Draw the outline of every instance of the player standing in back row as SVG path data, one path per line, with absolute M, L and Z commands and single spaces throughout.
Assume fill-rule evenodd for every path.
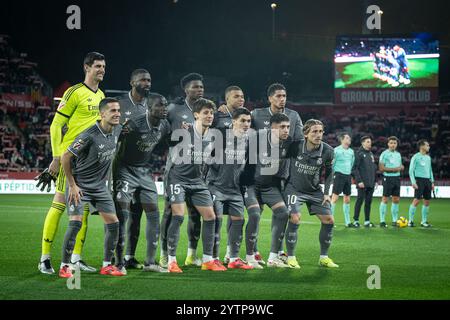
M 257 108 L 252 111 L 252 128 L 257 131 L 263 129 L 271 129 L 270 120 L 273 115 L 279 113 L 285 114 L 289 119 L 290 124 L 289 135 L 293 140 L 298 140 L 304 137 L 302 130 L 303 126 L 302 121 L 299 115 L 296 111 L 286 108 L 287 96 L 287 91 L 284 85 L 278 83 L 274 83 L 269 86 L 267 90 L 267 94 L 270 106 L 266 108 Z M 249 213 L 249 220 L 246 229 L 246 235 L 257 232 L 261 213 L 258 205 L 246 206 Z M 277 173 L 278 177 L 284 180 L 286 179 L 290 168 L 287 165 L 283 170 Z M 283 244 L 281 241 L 281 246 L 279 249 L 279 258 L 286 263 L 287 257 L 283 250 Z M 257 243 L 255 243 L 254 251 L 256 252 L 255 258 L 263 264 L 263 262 L 257 248 Z M 247 193 L 250 197 L 254 192 L 251 186 L 247 186 Z M 246 202 L 250 204 L 256 202 L 252 199 L 248 199 Z
M 65 210 L 65 197 L 66 177 L 63 169 L 60 165 L 60 157 L 77 136 L 82 132 L 96 123 L 99 118 L 99 103 L 105 96 L 103 92 L 99 89 L 99 84 L 104 78 L 106 65 L 105 58 L 102 54 L 95 52 L 91 52 L 86 55 L 83 64 L 83 68 L 85 75 L 84 82 L 75 85 L 66 90 L 54 116 L 50 129 L 50 135 L 53 159 L 49 167 L 49 172 L 53 177 L 57 178 L 55 195 L 53 199 L 51 207 L 47 213 L 43 229 L 42 246 L 41 258 L 38 267 L 42 274 L 53 274 L 55 272 L 51 264 L 51 257 L 50 253 L 52 244 L 55 238 L 61 216 Z M 86 264 L 81 258 L 81 253 L 86 238 L 89 209 L 86 205 L 84 210 L 81 229 L 77 237 L 71 260 L 72 263 L 77 263 L 81 271 L 94 272 L 97 270 Z M 63 137 L 62 130 L 67 125 L 67 130 Z

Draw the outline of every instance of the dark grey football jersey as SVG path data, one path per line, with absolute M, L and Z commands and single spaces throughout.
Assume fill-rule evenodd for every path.
M 73 175 L 78 186 L 82 189 L 93 191 L 97 191 L 106 187 L 106 182 L 109 176 L 109 172 L 114 154 L 115 156 L 116 147 L 121 129 L 120 125 L 114 127 L 112 133 L 103 133 L 98 121 L 95 125 L 82 132 L 73 142 L 68 149 L 75 157 L 73 165 Z
M 147 99 L 144 99 L 141 103 L 135 104 L 132 100 L 131 96 L 131 92 L 128 92 L 127 94 L 119 98 L 119 101 L 121 116 L 120 122 L 123 123 L 127 120 L 137 116 L 146 112 L 147 108 Z
M 184 133 L 183 137 L 180 139 L 181 141 L 171 148 L 169 154 L 167 162 L 166 172 L 168 179 L 171 184 L 179 183 L 192 185 L 197 184 L 204 184 L 203 176 L 204 176 L 205 165 L 211 163 L 213 157 L 214 143 L 214 137 L 215 129 L 209 129 L 206 135 L 202 137 L 200 133 L 193 127 L 191 127 L 182 131 L 178 131 L 178 133 Z M 172 135 L 172 139 L 179 138 L 174 131 Z
M 257 162 L 255 168 L 255 184 L 261 186 L 270 186 L 274 184 L 274 181 L 280 178 L 287 178 L 289 159 L 287 158 L 287 154 L 289 147 L 293 141 L 289 135 L 287 140 L 281 142 L 277 145 L 273 145 L 271 142 L 271 132 L 268 130 L 260 130 L 257 132 L 258 136 L 258 144 L 257 142 L 258 151 Z
M 224 139 L 221 150 L 216 147 L 215 154 L 216 159 L 221 160 L 220 163 L 215 163 L 209 166 L 206 180 L 209 185 L 213 185 L 216 189 L 225 194 L 229 195 L 234 194 L 241 195 L 240 190 L 240 177 L 245 167 L 247 158 L 248 136 L 235 137 L 231 129 L 229 130 L 221 129 Z
M 188 125 L 193 126 L 195 119 L 191 108 L 187 104 L 185 99 L 182 104 L 173 103 L 169 104 L 168 109 L 168 115 L 167 119 L 170 123 L 172 132 L 177 129 L 181 129 L 183 123 L 190 124 Z
M 232 117 L 230 113 L 228 112 L 224 113 L 220 112 L 216 112 L 214 115 L 214 120 L 212 126 L 213 128 L 220 129 L 227 129 L 232 127 Z
M 270 129 L 270 119 L 273 114 L 269 106 L 266 108 L 257 108 L 252 111 L 252 127 L 256 130 L 266 129 Z M 289 135 L 295 140 L 299 140 L 303 138 L 303 126 L 302 121 L 299 115 L 296 111 L 286 108 L 285 107 L 284 112 L 290 119 L 290 130 Z
M 325 167 L 325 184 L 324 193 L 328 195 L 332 179 L 332 163 L 334 156 L 334 149 L 327 144 L 322 142 L 319 148 L 311 151 L 306 150 L 306 140 L 300 140 L 292 145 L 289 151 L 290 162 L 290 171 L 288 183 L 292 185 L 297 191 L 305 193 L 313 193 L 318 190 L 321 190 L 320 181 L 322 171 Z
M 158 126 L 152 127 L 148 120 L 148 110 L 145 113 L 129 120 L 124 126 L 120 140 L 120 146 L 117 154 L 116 159 L 118 165 L 124 164 L 132 166 L 151 166 L 152 152 L 156 145 L 163 140 L 169 137 L 171 132 L 170 125 L 167 120 L 161 120 Z

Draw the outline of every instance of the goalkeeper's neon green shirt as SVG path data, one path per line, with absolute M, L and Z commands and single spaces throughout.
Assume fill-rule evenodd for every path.
M 101 90 L 94 91 L 83 83 L 79 83 L 67 89 L 63 96 L 51 125 L 51 138 L 52 152 L 54 157 L 59 157 L 64 153 L 76 137 L 82 132 L 93 125 L 100 119 L 99 110 L 99 103 L 105 96 Z M 62 138 L 61 128 L 67 124 L 67 131 Z

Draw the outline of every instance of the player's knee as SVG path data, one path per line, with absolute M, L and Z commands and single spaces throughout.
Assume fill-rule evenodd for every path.
M 83 218 L 83 216 L 81 215 L 71 215 L 69 218 L 70 221 L 79 221 L 81 222 Z
M 299 224 L 300 222 L 301 214 L 299 213 L 295 214 L 291 214 L 290 217 L 290 222 L 294 224 Z
M 345 204 L 349 204 L 350 202 L 350 196 L 344 196 L 343 200 Z
M 384 196 L 382 198 L 382 202 L 385 204 L 389 203 L 388 202 L 388 198 Z M 393 199 L 394 201 L 394 198 Z
M 284 220 L 284 219 L 288 220 L 289 216 L 288 210 L 286 206 L 279 206 L 281 207 L 274 208 L 272 209 L 274 217 L 277 219 Z
M 424 200 L 424 206 L 429 206 L 430 204 L 430 200 Z
M 394 196 L 393 198 L 392 196 L 392 201 L 393 203 L 398 204 L 400 201 L 400 197 Z
M 334 217 L 331 215 L 318 215 L 318 216 L 320 220 L 323 224 L 334 224 Z

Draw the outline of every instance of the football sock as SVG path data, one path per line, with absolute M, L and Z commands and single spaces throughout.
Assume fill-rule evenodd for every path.
M 297 244 L 298 236 L 298 232 L 299 224 L 291 223 L 293 222 L 289 221 L 288 224 L 285 237 L 285 241 L 287 250 L 288 256 L 294 256 L 295 254 L 295 249 Z
M 111 260 L 114 254 L 115 249 L 117 246 L 117 244 L 119 236 L 119 222 L 115 222 L 115 223 L 106 224 L 107 228 L 107 231 L 105 235 L 104 246 L 104 257 L 103 261 L 107 261 L 111 262 Z
M 387 204 L 383 202 L 381 202 L 379 207 L 380 217 L 380 223 L 385 223 L 385 217 L 387 209 Z
M 127 243 L 126 254 L 129 255 L 134 256 L 135 254 L 139 238 L 142 213 L 142 208 L 140 204 L 134 204 L 134 207 L 131 208 L 129 216 L 129 220 L 127 224 L 127 239 L 128 239 Z
M 215 224 L 215 219 L 207 221 L 203 220 L 202 236 L 203 250 L 203 255 L 210 256 L 212 257 L 213 253 L 213 249 L 215 236 L 215 231 L 214 233 L 216 222 Z
M 72 254 L 71 259 L 71 263 L 75 263 L 81 260 L 81 256 L 77 254 Z
M 230 258 L 236 258 L 239 256 L 239 252 L 240 246 L 242 240 L 242 236 L 244 221 L 243 219 L 241 220 L 232 220 L 231 224 L 230 235 L 229 233 L 230 251 Z
M 416 211 L 416 207 L 411 204 L 409 208 L 409 222 L 413 222 L 415 213 Z
M 328 251 L 331 244 L 332 239 L 332 235 L 334 224 L 323 224 L 322 222 L 320 232 L 319 232 L 320 252 L 321 255 L 328 255 Z
M 184 216 L 181 216 L 175 215 L 173 216 L 172 216 L 170 224 L 168 228 L 167 237 L 167 244 L 169 257 L 172 256 L 176 256 L 176 252 L 180 235 L 180 227 L 184 220 Z
M 202 226 L 200 214 L 189 214 L 188 221 L 187 234 L 188 232 L 188 247 L 193 249 L 197 249 L 199 238 L 200 240 L 201 226 Z
M 58 228 L 59 222 L 62 214 L 65 210 L 65 204 L 63 203 L 53 201 L 51 206 L 46 216 L 43 229 L 42 243 L 42 247 L 41 252 L 42 256 L 46 255 L 50 255 L 52 243 L 53 243 L 56 232 Z M 41 261 L 46 260 L 41 257 Z
M 147 223 L 146 224 L 146 240 L 147 244 L 146 261 L 146 265 L 155 264 L 155 257 L 158 244 L 160 226 L 159 217 L 159 210 L 150 212 L 146 212 Z
M 280 247 L 283 240 L 287 222 L 289 217 L 287 208 L 284 205 L 273 210 L 272 219 L 271 234 L 272 232 L 271 252 L 278 252 Z
M 192 256 L 196 257 L 196 249 L 188 248 L 187 253 L 188 256 Z
M 82 250 L 85 242 L 88 226 L 88 217 L 90 212 L 89 209 L 89 205 L 85 203 L 83 210 L 83 215 L 81 228 L 77 235 L 75 245 L 73 249 L 73 253 L 76 254 L 80 255 L 82 254 Z
M 429 206 L 427 206 L 423 205 L 422 208 L 422 219 L 421 223 L 429 222 L 428 221 L 428 216 L 429 210 Z
M 214 241 L 213 252 L 213 257 L 219 257 L 220 244 L 221 234 L 221 229 L 223 218 L 224 217 L 220 217 L 216 216 L 215 223 Z
M 211 255 L 209 255 L 203 254 L 202 261 L 204 263 L 208 262 L 214 259 L 213 258 Z
M 397 203 L 392 203 L 391 208 L 392 222 L 396 222 L 398 219 L 399 208 L 399 204 Z
M 260 217 L 261 212 L 259 207 L 253 207 L 249 209 L 248 210 L 248 221 L 246 227 L 245 233 L 246 249 L 247 255 L 253 255 L 256 251 L 256 241 L 258 234 L 259 225 Z
M 350 219 L 350 203 L 343 203 L 343 207 L 344 217 L 345 225 L 346 225 L 350 224 L 351 220 Z
M 119 237 L 117 246 L 116 251 L 116 259 L 115 263 L 118 265 L 119 264 L 123 264 L 125 246 L 127 222 L 129 218 L 129 210 L 120 208 L 119 207 L 117 211 L 117 215 L 119 222 Z M 120 203 L 118 206 L 120 207 Z
M 161 243 L 161 250 L 167 253 L 167 236 L 168 228 L 170 224 L 171 218 L 172 217 L 171 212 L 170 205 L 168 208 L 167 206 L 167 202 L 166 204 L 162 218 L 160 224 L 161 233 L 160 237 Z
M 79 231 L 80 231 L 82 225 L 82 221 L 69 221 L 69 224 L 64 237 L 62 255 L 62 263 L 65 264 L 70 264 L 71 254 L 72 256 L 74 245 L 75 247 L 75 240 Z

